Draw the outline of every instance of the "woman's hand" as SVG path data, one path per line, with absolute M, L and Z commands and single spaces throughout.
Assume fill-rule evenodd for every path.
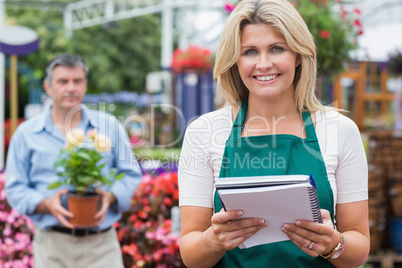
M 224 211 L 223 209 L 218 213 L 214 214 L 211 219 L 211 227 L 215 240 L 219 247 L 225 250 L 230 250 L 235 248 L 239 246 L 240 244 L 263 228 L 267 226 L 268 224 L 266 220 L 262 218 L 240 218 L 243 214 L 242 210 L 232 211 Z
M 321 209 L 321 211 L 323 222 L 322 224 L 311 221 L 303 220 L 298 220 L 295 224 L 287 223 L 283 226 L 282 231 L 288 236 L 291 241 L 303 251 L 309 255 L 315 257 L 319 256 L 320 254 L 325 255 L 330 253 L 336 246 L 340 242 L 340 238 L 339 233 L 335 230 L 332 222 L 328 210 Z

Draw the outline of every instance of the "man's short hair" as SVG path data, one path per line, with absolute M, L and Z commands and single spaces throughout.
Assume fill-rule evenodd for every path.
M 60 54 L 48 62 L 45 69 L 45 79 L 49 84 L 50 86 L 53 74 L 53 70 L 58 66 L 63 66 L 72 68 L 79 67 L 83 68 L 83 69 L 85 73 L 85 78 L 87 78 L 88 72 L 89 71 L 88 67 L 85 62 L 81 57 L 77 55 L 67 54 Z

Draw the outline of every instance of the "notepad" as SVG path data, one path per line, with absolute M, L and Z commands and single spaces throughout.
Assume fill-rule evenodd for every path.
M 241 209 L 244 213 L 242 217 L 246 218 L 253 217 L 259 217 L 267 220 L 268 226 L 260 230 L 254 235 L 243 242 L 238 248 L 247 248 L 263 244 L 285 241 L 290 239 L 280 230 L 285 223 L 294 223 L 299 219 L 303 219 L 322 223 L 322 219 L 320 209 L 317 193 L 316 185 L 312 176 L 308 175 L 284 175 L 280 176 L 263 176 L 241 177 L 228 177 L 218 179 L 215 185 L 220 199 L 226 211 Z

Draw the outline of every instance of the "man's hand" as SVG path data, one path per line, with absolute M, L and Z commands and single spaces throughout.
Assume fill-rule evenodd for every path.
M 98 225 L 103 222 L 103 221 L 110 206 L 112 204 L 116 202 L 116 198 L 112 192 L 105 192 L 104 190 L 100 189 L 96 191 L 98 192 L 96 193 L 100 194 L 102 204 L 100 210 L 96 213 L 95 217 L 96 225 Z
M 43 199 L 41 203 L 37 207 L 35 212 L 40 213 L 50 213 L 63 225 L 68 228 L 74 228 L 74 224 L 73 226 L 67 219 L 68 218 L 73 218 L 74 216 L 71 212 L 65 209 L 61 204 L 61 197 L 62 195 L 67 193 L 69 189 L 63 189 L 59 191 L 56 194 L 50 198 L 47 198 Z

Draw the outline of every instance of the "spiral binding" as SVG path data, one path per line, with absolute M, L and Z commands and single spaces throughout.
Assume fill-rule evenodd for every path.
M 316 188 L 314 187 L 309 187 L 308 192 L 311 206 L 313 218 L 315 222 L 323 223 L 321 222 L 323 222 L 321 214 L 319 202 Z

